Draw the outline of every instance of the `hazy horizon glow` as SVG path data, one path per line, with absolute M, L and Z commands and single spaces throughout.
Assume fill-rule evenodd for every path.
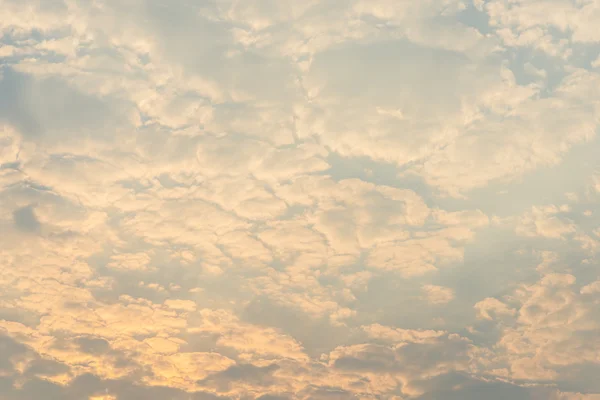
M 0 0 L 0 400 L 326 399 L 438 400 L 600 400 L 600 103 L 600 0 Z

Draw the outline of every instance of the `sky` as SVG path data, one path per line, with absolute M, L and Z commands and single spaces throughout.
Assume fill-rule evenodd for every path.
M 439 400 L 600 400 L 600 4 L 595 0 L 0 0 L 0 400 L 282 400 L 286 399 Z

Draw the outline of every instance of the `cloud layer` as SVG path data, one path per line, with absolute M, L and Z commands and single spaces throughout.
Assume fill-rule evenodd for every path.
M 600 313 L 600 143 L 597 136 L 600 111 L 600 2 L 596 0 L 451 0 L 399 1 L 383 0 L 311 1 L 0 0 L 0 399 L 507 399 L 593 400 L 600 398 Z

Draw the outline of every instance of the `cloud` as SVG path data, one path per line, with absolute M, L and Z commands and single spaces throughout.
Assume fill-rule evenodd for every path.
M 517 229 L 517 232 L 523 235 L 529 236 L 533 236 L 537 235 L 552 238 L 560 238 L 567 234 L 574 232 L 575 228 L 574 225 L 567 220 L 561 220 L 557 215 L 562 211 L 555 206 L 549 206 L 540 208 L 534 207 L 531 212 L 524 216 L 521 220 L 520 224 Z
M 218 345 L 231 348 L 237 351 L 242 359 L 248 360 L 261 359 L 269 359 L 273 357 L 276 359 L 287 358 L 298 360 L 306 360 L 307 358 L 300 344 L 291 337 L 280 333 L 271 328 L 263 328 L 243 323 L 235 316 L 223 310 L 213 310 L 205 309 L 200 311 L 204 321 L 203 325 L 190 330 L 193 333 L 210 333 L 219 335 Z
M 363 329 L 371 338 L 383 340 L 387 342 L 398 343 L 398 342 L 415 343 L 420 343 L 435 342 L 437 338 L 446 334 L 442 331 L 423 331 L 400 329 L 395 329 L 376 324 L 375 325 L 364 326 Z
M 598 195 L 598 36 L 599 8 L 596 1 L 502 0 L 350 1 L 127 1 L 0 0 L 0 355 L 0 399 L 182 399 L 319 398 L 368 399 L 498 398 L 593 399 L 600 390 L 595 380 L 600 363 L 598 343 Z
M 507 315 L 511 316 L 515 315 L 516 311 L 510 308 L 505 304 L 498 300 L 494 298 L 487 298 L 475 304 L 475 308 L 478 312 L 478 316 L 481 318 L 490 320 L 492 319 L 491 312 L 498 316 Z
M 132 270 L 146 270 L 150 261 L 150 256 L 146 253 L 138 253 L 136 254 L 116 254 L 111 257 L 111 262 L 107 266 L 110 268 Z
M 501 327 L 501 337 L 497 345 L 498 356 L 509 368 L 511 377 L 518 380 L 545 381 L 555 379 L 562 375 L 561 381 L 574 379 L 570 374 L 586 363 L 598 364 L 598 348 L 587 339 L 597 335 L 597 317 L 592 304 L 597 296 L 593 290 L 594 283 L 585 286 L 581 289 L 575 289 L 576 279 L 572 274 L 546 273 L 536 282 L 529 285 L 524 284 L 511 296 L 516 306 L 516 310 L 496 299 L 488 299 L 476 305 L 483 319 L 498 321 L 501 317 L 505 322 Z M 585 385 L 579 389 L 585 390 Z
M 516 35 L 522 35 L 530 30 L 537 29 L 545 32 L 550 42 L 557 41 L 549 31 L 552 27 L 569 36 L 572 41 L 586 43 L 598 41 L 598 37 L 591 27 L 600 17 L 598 6 L 594 1 L 577 3 L 563 2 L 553 2 L 541 1 L 527 2 L 519 1 L 509 5 L 501 1 L 493 1 L 484 6 L 491 18 L 491 22 L 500 29 L 505 29 Z M 535 13 L 543 10 L 547 10 L 543 17 Z
M 469 355 L 472 346 L 469 341 L 454 334 L 448 335 L 444 332 L 410 332 L 396 331 L 399 335 L 379 335 L 387 330 L 379 325 L 368 329 L 370 335 L 374 334 L 376 338 L 382 337 L 393 345 L 367 344 L 339 347 L 329 354 L 329 363 L 337 369 L 370 375 L 389 376 L 386 391 L 399 388 L 401 394 L 411 397 L 422 395 L 426 390 L 423 382 L 445 374 L 451 371 L 469 371 Z M 443 354 L 438 353 L 441 348 L 445 348 Z
M 424 285 L 423 290 L 428 301 L 433 304 L 445 304 L 451 301 L 454 297 L 454 293 L 452 289 L 434 285 Z

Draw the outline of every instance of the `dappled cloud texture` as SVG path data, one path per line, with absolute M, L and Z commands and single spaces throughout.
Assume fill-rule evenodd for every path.
M 600 400 L 600 0 L 0 0 L 0 400 L 324 399 Z

